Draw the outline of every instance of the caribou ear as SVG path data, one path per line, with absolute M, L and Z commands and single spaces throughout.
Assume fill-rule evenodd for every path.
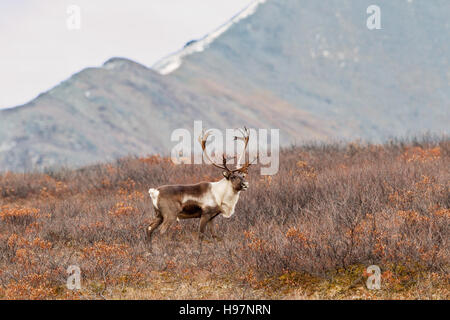
M 229 178 L 231 174 L 231 173 L 227 171 L 223 171 L 223 175 L 226 179 L 230 179 Z

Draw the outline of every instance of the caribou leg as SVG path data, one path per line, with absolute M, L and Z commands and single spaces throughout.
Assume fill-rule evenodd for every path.
M 213 207 L 215 208 L 210 208 L 204 211 L 200 219 L 199 229 L 198 242 L 199 251 L 201 252 L 202 247 L 202 243 L 204 236 L 206 227 L 208 224 L 212 225 L 212 220 L 219 214 L 221 213 L 221 209 L 217 207 Z

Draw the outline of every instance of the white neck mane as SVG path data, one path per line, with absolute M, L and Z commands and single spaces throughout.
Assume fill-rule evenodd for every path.
M 212 192 L 217 202 L 222 209 L 224 217 L 229 218 L 234 214 L 235 206 L 238 201 L 239 197 L 239 192 L 235 192 L 230 181 L 224 178 L 217 182 L 212 182 L 211 184 L 212 188 Z

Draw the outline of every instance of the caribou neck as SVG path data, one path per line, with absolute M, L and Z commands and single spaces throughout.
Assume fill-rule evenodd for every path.
M 232 216 L 234 212 L 235 206 L 238 201 L 240 192 L 234 190 L 232 185 L 230 181 L 224 178 L 219 181 L 211 183 L 212 187 L 212 190 L 217 202 L 222 210 L 223 216 L 228 218 Z

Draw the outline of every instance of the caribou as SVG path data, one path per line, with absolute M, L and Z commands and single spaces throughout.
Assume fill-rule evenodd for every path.
M 241 167 L 240 164 L 245 157 L 250 135 L 248 128 L 240 129 L 243 137 L 235 137 L 235 140 L 242 140 L 244 143 L 244 148 L 234 169 L 230 169 L 227 164 L 228 159 L 223 153 L 222 158 L 222 163 L 218 164 L 212 160 L 206 151 L 206 142 L 211 133 L 210 131 L 203 131 L 199 139 L 202 149 L 202 158 L 206 158 L 213 166 L 222 170 L 223 178 L 216 182 L 201 182 L 196 184 L 184 185 L 166 185 L 155 188 L 150 188 L 149 192 L 154 210 L 155 216 L 147 230 L 147 238 L 151 242 L 153 232 L 161 226 L 159 234 L 164 234 L 173 223 L 182 219 L 200 218 L 198 238 L 200 247 L 207 225 L 212 235 L 216 239 L 216 235 L 214 230 L 213 219 L 222 214 L 223 217 L 229 218 L 234 214 L 235 208 L 239 198 L 240 192 L 248 189 L 249 185 L 245 178 L 248 173 L 248 168 L 253 164 L 247 159 Z

